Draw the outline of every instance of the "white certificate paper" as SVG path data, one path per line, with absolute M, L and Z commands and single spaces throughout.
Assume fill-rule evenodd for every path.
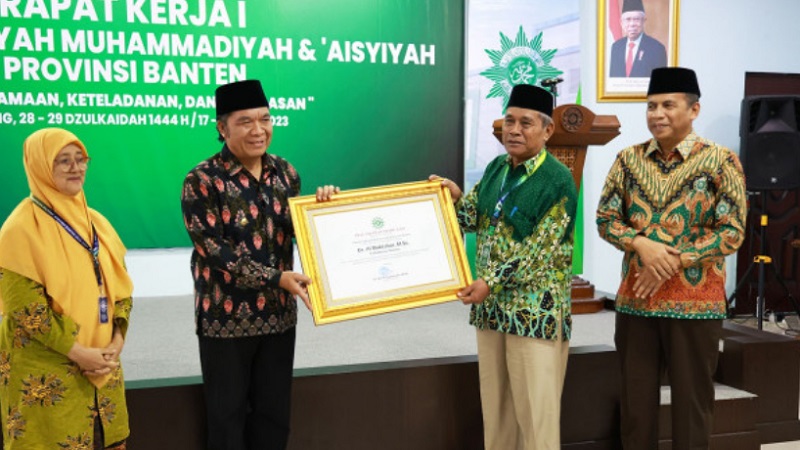
M 444 230 L 439 222 L 434 196 L 410 203 L 393 204 L 387 200 L 387 206 L 355 209 L 351 211 L 320 215 L 313 217 L 313 226 L 317 236 L 318 250 L 322 256 L 330 306 L 351 302 L 355 299 L 405 288 L 409 286 L 435 285 L 453 280 L 455 270 L 449 263 L 447 249 L 441 245 Z

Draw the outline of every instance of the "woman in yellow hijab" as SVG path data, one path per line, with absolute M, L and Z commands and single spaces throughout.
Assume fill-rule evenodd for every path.
M 84 145 L 74 134 L 62 129 L 50 128 L 33 132 L 24 143 L 24 164 L 31 195 L 19 203 L 0 229 L 0 308 L 3 318 L 0 325 L 0 412 L 2 418 L 4 449 L 124 449 L 129 430 L 122 371 L 119 362 L 131 308 L 132 283 L 124 267 L 125 248 L 113 228 L 102 215 L 88 207 L 83 189 L 89 158 Z

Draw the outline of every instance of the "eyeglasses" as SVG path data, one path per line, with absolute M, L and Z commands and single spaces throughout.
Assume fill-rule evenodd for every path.
M 63 171 L 69 171 L 72 167 L 74 163 L 79 170 L 85 170 L 88 166 L 91 158 L 85 157 L 81 155 L 74 158 L 65 157 L 56 159 L 54 163 L 56 167 Z

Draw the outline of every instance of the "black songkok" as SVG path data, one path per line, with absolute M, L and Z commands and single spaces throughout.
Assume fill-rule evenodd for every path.
M 553 107 L 553 97 L 550 92 L 540 87 L 526 84 L 521 84 L 513 87 L 508 102 L 507 107 L 516 107 L 535 110 L 545 114 L 552 117 Z
M 642 0 L 625 0 L 623 3 L 623 7 L 621 12 L 623 13 L 631 11 L 639 11 L 644 12 L 644 8 L 643 5 Z
M 223 85 L 217 88 L 215 92 L 216 104 L 216 116 L 219 117 L 235 111 L 263 107 L 269 107 L 268 101 L 262 88 L 260 81 L 256 80 L 246 80 Z
M 682 93 L 693 94 L 700 97 L 700 91 L 695 72 L 690 69 L 679 67 L 663 67 L 654 69 L 651 74 L 647 95 L 667 93 Z

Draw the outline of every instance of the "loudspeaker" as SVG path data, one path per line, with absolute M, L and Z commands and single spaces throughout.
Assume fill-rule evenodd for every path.
M 749 96 L 742 101 L 740 132 L 741 143 L 740 150 L 740 157 L 745 172 L 747 189 L 753 191 L 776 189 L 785 190 L 800 187 L 800 111 L 800 96 Z

